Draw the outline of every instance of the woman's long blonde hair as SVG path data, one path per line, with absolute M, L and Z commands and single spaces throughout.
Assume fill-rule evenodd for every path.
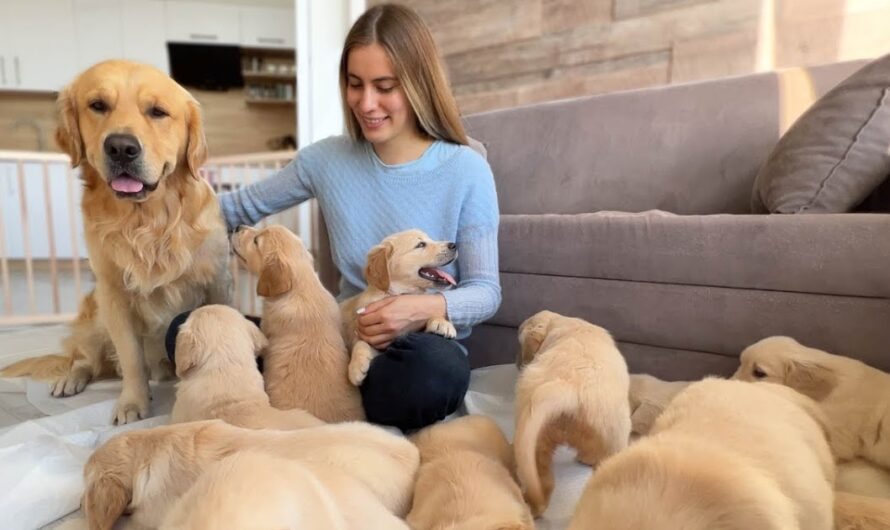
M 448 84 L 435 42 L 427 26 L 415 11 L 399 4 L 381 4 L 367 10 L 354 24 L 346 37 L 340 61 L 340 77 L 341 99 L 347 129 L 352 139 L 363 140 L 364 136 L 357 120 L 347 103 L 347 70 L 349 53 L 354 48 L 377 43 L 384 49 L 392 64 L 398 79 L 415 114 L 419 130 L 430 137 L 459 144 L 467 145 L 467 138 L 456 102 Z

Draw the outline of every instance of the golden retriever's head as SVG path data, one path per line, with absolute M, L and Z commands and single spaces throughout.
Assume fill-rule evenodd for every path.
M 143 202 L 174 172 L 198 178 L 198 168 L 206 161 L 207 151 L 198 103 L 187 91 L 165 74 L 153 67 L 133 62 L 115 60 L 102 62 L 85 71 L 60 92 L 57 103 L 58 113 L 57 143 L 71 158 L 74 168 L 85 162 L 91 167 L 119 199 Z
M 188 373 L 206 367 L 210 368 L 231 367 L 237 369 L 256 369 L 255 357 L 267 346 L 268 341 L 256 325 L 233 308 L 222 305 L 207 305 L 194 310 L 179 330 L 176 340 L 176 375 L 182 379 Z
M 540 349 L 550 329 L 552 323 L 561 316 L 557 313 L 547 310 L 543 310 L 526 319 L 520 326 L 518 330 L 518 338 L 520 345 L 520 354 L 517 360 L 517 366 L 521 368 L 532 361 Z
M 457 256 L 457 249 L 455 243 L 444 241 L 434 241 L 426 234 L 419 230 L 407 230 L 389 236 L 369 251 L 364 274 L 369 286 L 395 294 L 422 293 L 429 289 L 444 289 L 456 285 L 454 277 L 439 268 L 450 264 Z
M 789 337 L 776 336 L 764 339 L 746 348 L 740 356 L 741 365 L 732 378 L 748 381 L 765 381 L 788 386 L 813 399 L 819 401 L 827 397 L 838 384 L 837 374 L 829 367 L 830 355 L 822 351 L 806 347 Z
M 232 248 L 250 272 L 258 276 L 257 294 L 264 297 L 272 297 L 284 294 L 294 288 L 299 278 L 311 276 L 317 280 L 313 266 L 313 259 L 299 237 L 282 225 L 271 225 L 262 229 L 241 226 L 232 236 Z

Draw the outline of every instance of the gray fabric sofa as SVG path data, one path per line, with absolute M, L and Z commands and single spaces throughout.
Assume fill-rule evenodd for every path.
M 466 342 L 474 366 L 513 362 L 517 351 L 516 326 L 541 308 L 584 318 L 612 331 L 633 372 L 646 372 L 665 379 L 697 378 L 707 374 L 730 375 L 743 348 L 767 335 L 786 334 L 814 347 L 860 359 L 879 368 L 890 370 L 890 215 L 869 213 L 776 215 L 750 215 L 750 201 L 755 174 L 780 137 L 783 95 L 779 73 L 766 73 L 698 83 L 615 93 L 478 114 L 467 118 L 469 134 L 484 143 L 497 183 L 501 212 L 500 265 L 504 304 L 492 320 L 476 328 Z M 808 70 L 814 91 L 823 94 L 863 64 L 841 63 Z

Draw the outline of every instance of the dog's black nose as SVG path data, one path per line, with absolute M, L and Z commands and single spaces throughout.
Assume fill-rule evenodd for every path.
M 452 242 L 449 242 L 447 246 L 448 249 L 451 250 L 455 250 L 457 247 L 458 246 L 454 243 Z
M 107 156 L 112 160 L 116 162 L 130 162 L 140 156 L 142 149 L 136 137 L 128 134 L 112 134 L 107 137 L 104 143 L 104 150 Z

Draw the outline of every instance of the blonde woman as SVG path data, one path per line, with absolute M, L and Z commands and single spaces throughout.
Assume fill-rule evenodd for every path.
M 467 137 L 429 29 L 415 12 L 401 5 L 387 4 L 371 8 L 356 21 L 347 36 L 340 61 L 340 87 L 348 136 L 331 137 L 303 148 L 291 163 L 270 178 L 219 198 L 230 230 L 242 224 L 253 225 L 266 216 L 316 197 L 328 226 L 334 262 L 342 276 L 339 297 L 343 300 L 367 288 L 362 273 L 368 251 L 387 235 L 413 228 L 421 229 L 436 240 L 456 241 L 460 257 L 445 270 L 457 281 L 456 287 L 441 294 L 394 295 L 367 306 L 359 319 L 359 337 L 383 353 L 373 360 L 361 390 L 368 420 L 410 431 L 431 424 L 458 409 L 469 385 L 469 365 L 466 351 L 458 341 L 420 332 L 430 317 L 446 317 L 457 327 L 458 339 L 466 338 L 472 326 L 492 316 L 501 302 L 497 254 L 498 206 L 493 178 L 486 160 L 467 146 Z

